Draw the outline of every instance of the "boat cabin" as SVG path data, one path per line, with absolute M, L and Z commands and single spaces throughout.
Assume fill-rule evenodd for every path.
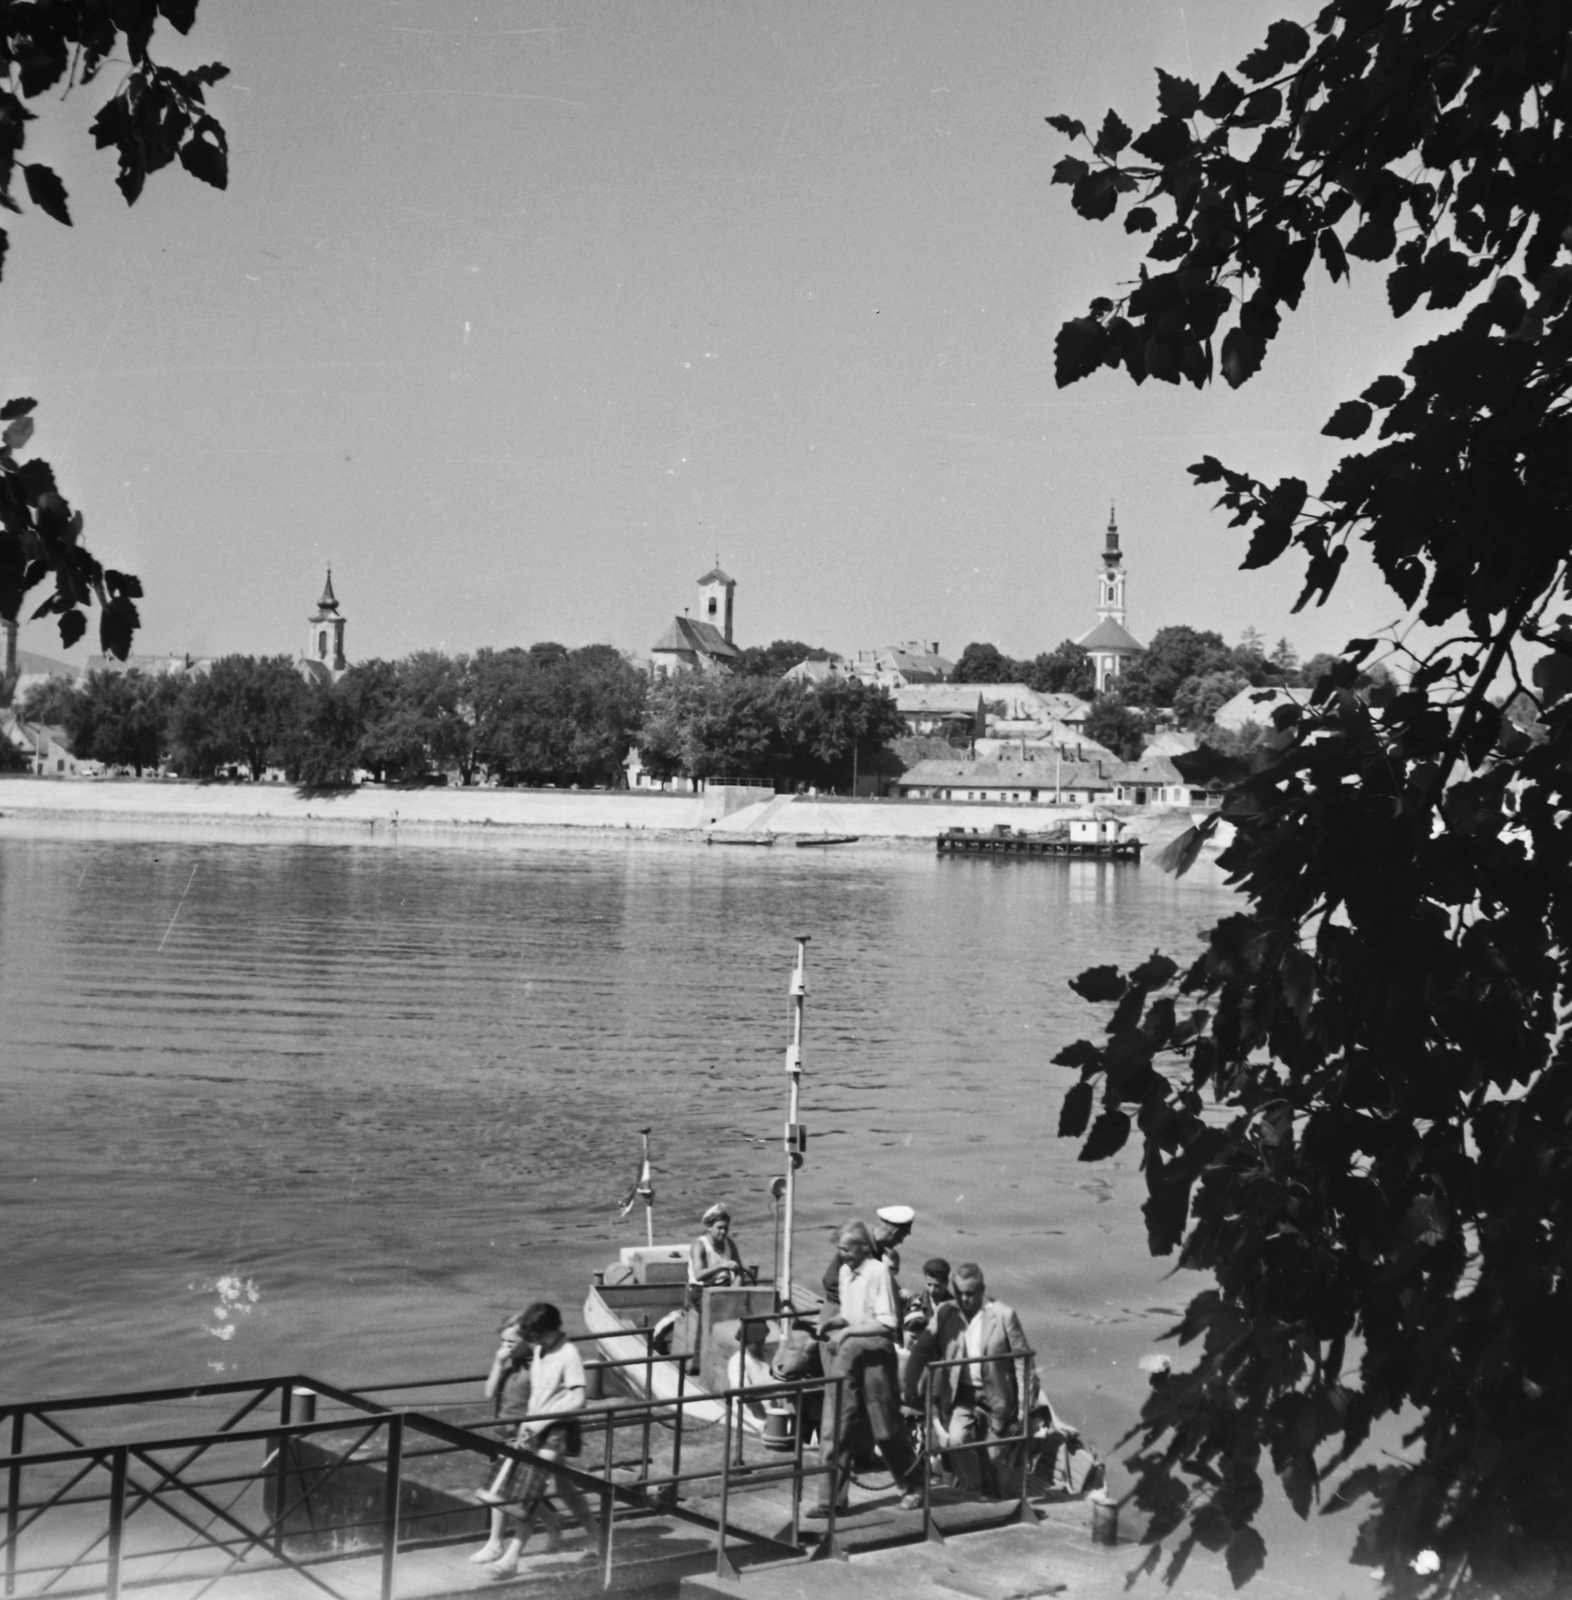
M 1069 820 L 1069 835 L 1071 843 L 1082 844 L 1111 844 L 1117 842 L 1124 826 L 1119 820 L 1110 818 L 1078 818 Z

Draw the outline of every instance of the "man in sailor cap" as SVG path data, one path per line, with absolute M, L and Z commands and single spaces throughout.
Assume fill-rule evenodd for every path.
M 916 1214 L 913 1208 L 899 1203 L 879 1208 L 876 1212 L 876 1226 L 871 1230 L 874 1257 L 885 1262 L 893 1276 L 898 1275 L 900 1266 L 899 1246 L 910 1236 Z M 824 1274 L 822 1284 L 826 1301 L 839 1304 L 839 1277 L 842 1257 L 837 1251 Z

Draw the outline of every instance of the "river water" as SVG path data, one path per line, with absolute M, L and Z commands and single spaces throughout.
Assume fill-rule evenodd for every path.
M 1099 1019 L 1065 981 L 1090 963 L 1131 961 L 1160 946 L 1183 955 L 1232 898 L 1209 867 L 1178 883 L 1147 866 L 955 860 L 902 850 L 705 851 L 683 843 L 546 841 L 476 849 L 11 837 L 0 839 L 0 1192 L 7 1222 L 0 1244 L 0 1393 L 15 1398 L 302 1370 L 349 1382 L 479 1370 L 501 1314 L 538 1295 L 577 1313 L 589 1271 L 643 1236 L 642 1211 L 620 1222 L 616 1204 L 636 1172 L 639 1127 L 652 1127 L 659 1234 L 687 1238 L 712 1199 L 730 1200 L 747 1259 L 773 1262 L 769 1179 L 779 1168 L 792 935 L 811 934 L 803 1119 L 810 1129 L 798 1250 L 817 1269 L 831 1224 L 893 1201 L 915 1205 L 920 1221 L 907 1256 L 978 1260 L 1044 1352 L 1060 1407 L 1107 1442 L 1131 1421 L 1145 1386 L 1135 1366 L 1190 1291 L 1144 1250 L 1135 1157 L 1087 1167 L 1054 1129 L 1069 1075 L 1049 1058 Z

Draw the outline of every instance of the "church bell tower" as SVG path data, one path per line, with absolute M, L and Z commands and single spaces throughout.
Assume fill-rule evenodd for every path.
M 341 613 L 333 588 L 329 566 L 323 592 L 314 615 L 308 621 L 309 631 L 305 659 L 324 668 L 335 677 L 347 669 L 344 647 L 345 618 Z

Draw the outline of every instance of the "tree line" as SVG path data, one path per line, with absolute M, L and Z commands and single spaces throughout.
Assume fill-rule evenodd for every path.
M 173 676 L 130 671 L 94 671 L 79 681 L 55 677 L 29 691 L 20 708 L 26 718 L 64 728 L 76 757 L 110 766 L 206 779 L 234 773 L 259 779 L 271 768 L 306 786 L 339 787 L 365 775 L 377 782 L 414 783 L 453 773 L 464 784 L 619 786 L 631 748 L 640 746 L 646 767 L 660 778 L 750 776 L 787 785 L 849 786 L 859 760 L 905 731 L 886 693 L 841 680 L 815 686 L 756 675 L 691 674 L 654 682 L 618 652 L 601 644 L 575 650 L 547 643 L 454 656 L 426 650 L 396 661 L 375 659 L 356 664 L 335 681 L 305 678 L 290 657 L 227 656 L 200 672 Z

